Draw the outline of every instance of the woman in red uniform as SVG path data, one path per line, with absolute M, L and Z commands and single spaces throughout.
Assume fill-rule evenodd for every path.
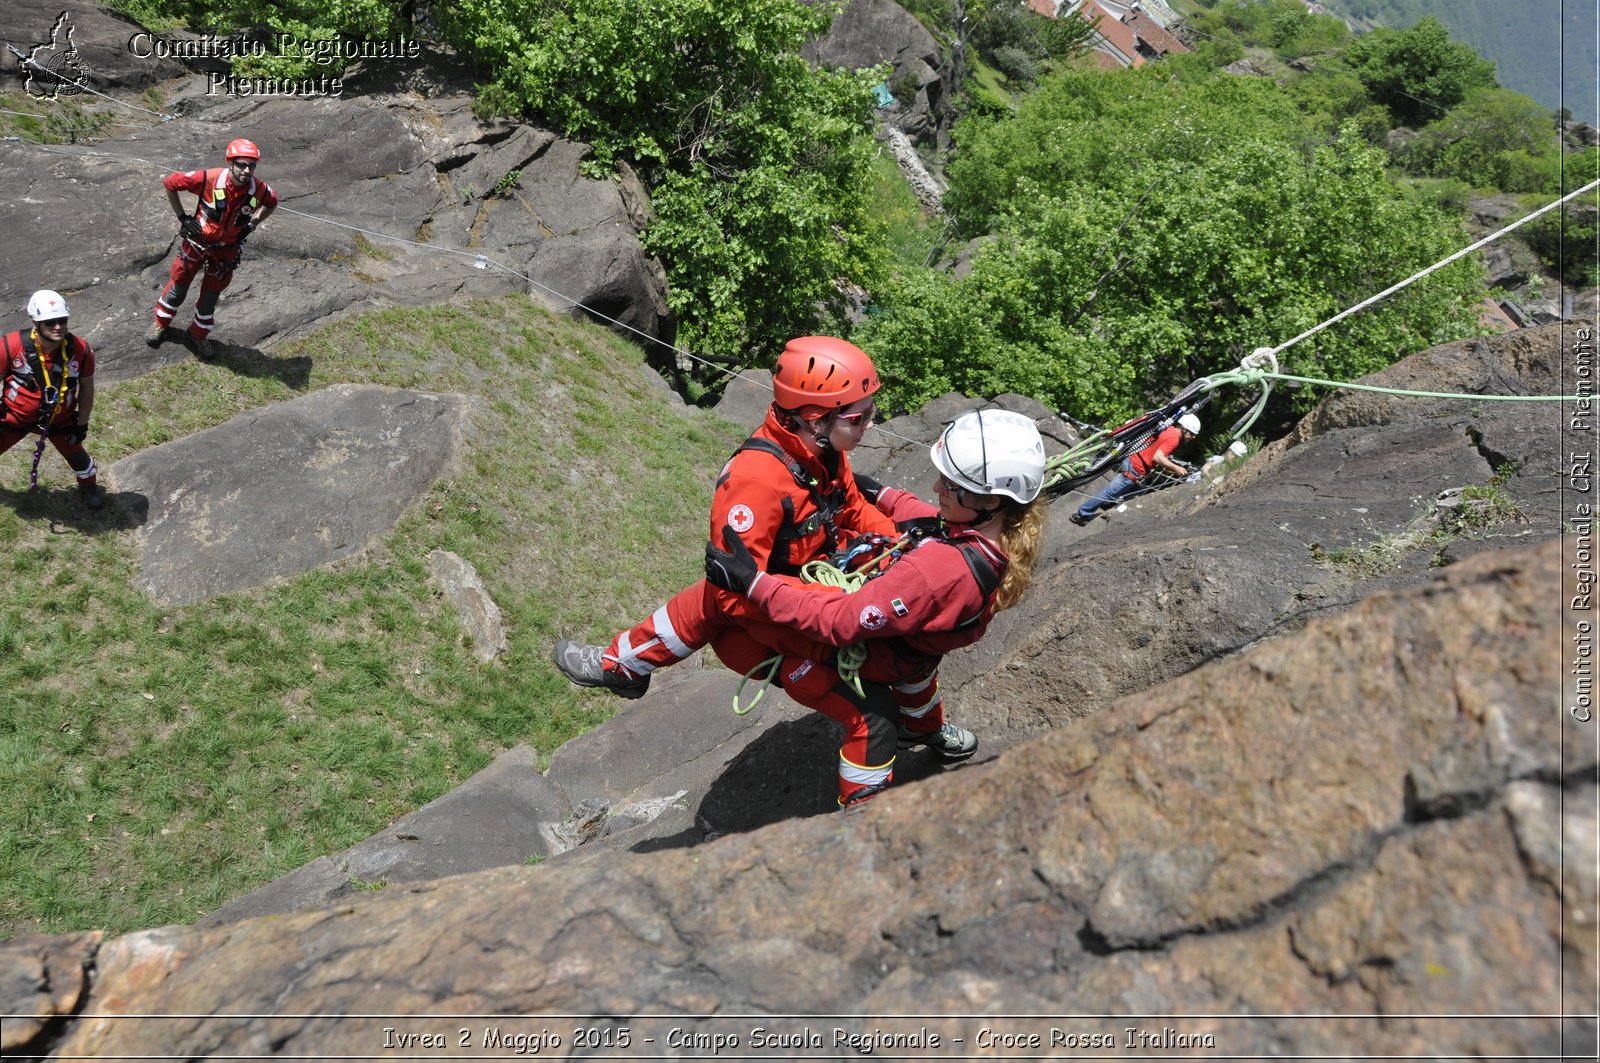
M 712 643 L 727 664 L 745 670 L 775 649 L 785 654 L 777 676 L 790 697 L 841 722 L 847 728 L 839 765 L 839 800 L 842 807 L 868 799 L 889 785 L 897 747 L 928 744 L 946 760 L 970 758 L 978 744 L 971 732 L 944 722 L 936 671 L 945 652 L 980 640 L 995 612 L 1014 606 L 1028 587 L 1041 543 L 1044 509 L 1036 502 L 1043 480 L 1046 454 L 1032 419 L 1004 409 L 965 413 L 947 428 L 930 452 L 939 477 L 937 508 L 900 489 L 882 488 L 876 501 L 898 522 L 942 519 L 937 531 L 908 540 L 897 560 L 852 593 L 831 593 L 762 571 L 732 525 L 723 530 L 724 550 L 707 543 L 707 580 L 715 585 L 744 594 L 759 616 L 777 628 L 830 647 L 862 644 L 867 656 L 859 671 L 865 695 L 841 679 L 834 653 L 800 656 L 773 642 L 762 644 L 764 628 L 748 623 Z

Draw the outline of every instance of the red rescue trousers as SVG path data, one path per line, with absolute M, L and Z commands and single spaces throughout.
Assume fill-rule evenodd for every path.
M 68 442 L 62 435 L 50 434 L 48 439 L 73 470 L 80 484 L 86 486 L 95 485 L 97 478 L 97 470 L 92 458 L 81 442 Z M 34 434 L 8 424 L 0 423 L 0 454 L 7 452 L 25 437 Z
M 797 635 L 792 629 L 763 621 L 731 617 L 721 608 L 714 587 L 703 579 L 678 593 L 643 622 L 617 635 L 606 651 L 606 660 L 631 676 L 639 677 L 684 659 L 708 643 L 728 668 L 745 675 L 776 654 L 783 656 L 776 681 L 792 699 L 843 724 L 846 736 L 839 750 L 839 800 L 846 805 L 857 791 L 890 783 L 899 730 L 921 735 L 938 731 L 944 723 L 936 673 L 887 685 L 888 676 L 874 676 L 869 665 L 861 674 L 864 694 L 858 694 L 831 663 L 836 650 Z

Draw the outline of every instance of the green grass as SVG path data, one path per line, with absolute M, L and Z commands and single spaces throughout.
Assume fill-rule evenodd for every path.
M 121 514 L 83 521 L 65 463 L 46 453 L 38 495 L 24 491 L 29 448 L 17 447 L 0 464 L 0 564 L 10 591 L 0 609 L 0 821 L 0 937 L 99 928 L 120 931 L 191 920 L 319 856 L 350 846 L 453 787 L 515 743 L 531 743 L 543 755 L 609 717 L 616 700 L 572 687 L 549 664 L 549 645 L 560 634 L 603 640 L 698 574 L 711 477 L 745 432 L 701 413 L 678 414 L 639 378 L 640 352 L 604 331 L 545 312 L 522 296 L 456 306 L 387 310 L 348 319 L 264 354 L 232 352 L 213 364 L 187 362 L 100 389 L 90 447 L 103 469 L 124 455 L 219 424 L 235 414 L 338 382 L 373 383 L 468 395 L 469 420 L 459 463 L 366 554 L 274 586 L 177 608 L 160 608 L 134 584 L 140 564 L 136 528 Z M 452 610 L 429 581 L 426 555 L 441 547 L 473 562 L 506 616 L 510 646 L 498 663 L 478 665 Z M 631 440 L 626 466 L 611 464 L 622 439 Z
M 884 227 L 887 244 L 896 267 L 904 269 L 919 269 L 927 266 L 934 249 L 941 241 L 942 225 L 937 217 L 930 218 L 902 174 L 892 155 L 885 148 L 873 162 L 871 169 L 873 214 Z

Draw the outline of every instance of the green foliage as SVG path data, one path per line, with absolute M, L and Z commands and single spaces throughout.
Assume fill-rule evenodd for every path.
M 599 165 L 626 158 L 650 184 L 657 218 L 646 235 L 646 248 L 664 259 L 672 284 L 670 303 L 680 317 L 679 339 L 690 347 L 749 358 L 768 358 L 788 336 L 821 328 L 842 329 L 846 309 L 840 281 L 871 286 L 881 269 L 880 255 L 869 239 L 867 168 L 872 155 L 873 86 L 883 80 L 884 70 L 841 73 L 814 70 L 799 53 L 805 40 L 827 29 L 834 9 L 790 0 L 694 0 L 642 5 L 621 0 L 468 0 L 436 12 L 448 39 L 470 54 L 489 79 L 481 88 L 482 105 L 500 113 L 532 113 L 568 135 L 593 145 Z
M 1452 177 L 1476 187 L 1516 192 L 1549 191 L 1560 178 L 1560 149 L 1551 112 L 1523 94 L 1495 87 L 1477 90 L 1447 114 L 1421 130 L 1418 136 L 1397 153 L 1396 161 L 1415 174 L 1437 177 Z
M 1568 287 L 1587 287 L 1600 283 L 1600 263 L 1596 257 L 1600 242 L 1600 211 L 1593 202 L 1575 201 L 1573 205 L 1548 213 L 1529 223 L 1519 231 L 1529 245 L 1563 280 Z M 1597 173 L 1591 168 L 1584 180 L 1593 180 Z
M 1360 38 L 1347 50 L 1347 56 L 1375 100 L 1388 108 L 1396 124 L 1419 127 L 1440 117 L 1467 97 L 1473 90 L 1495 86 L 1494 65 L 1481 57 L 1471 46 L 1451 40 L 1444 26 L 1429 16 L 1407 30 L 1378 29 Z
M 975 121 L 957 129 L 963 153 L 951 169 L 950 200 L 963 204 L 962 222 L 1001 232 L 977 256 L 967 277 L 904 276 L 878 299 L 883 311 L 857 332 L 892 385 L 890 403 L 911 406 L 950 389 L 980 396 L 1019 391 L 1090 420 L 1118 420 L 1207 372 L 1231 368 L 1252 349 L 1282 341 L 1445 256 L 1467 242 L 1461 223 L 1385 179 L 1385 155 L 1348 126 L 1332 144 L 1322 143 L 1289 100 L 1269 83 L 1239 78 L 1175 83 L 1158 72 L 1052 74 L 1010 119 Z M 1301 374 L 1347 380 L 1374 371 L 1400 355 L 1478 330 L 1471 308 L 1481 294 L 1481 266 L 1462 261 L 1288 352 L 1289 363 Z
M 235 57 L 232 72 L 247 77 L 301 78 L 342 73 L 347 64 L 340 47 L 344 41 L 390 41 L 409 28 L 411 4 L 398 0 L 281 0 L 269 3 L 258 0 L 115 0 L 111 6 L 158 28 L 175 24 L 228 36 L 243 28 L 269 31 L 267 55 Z M 278 46 L 281 36 L 295 43 L 283 51 Z

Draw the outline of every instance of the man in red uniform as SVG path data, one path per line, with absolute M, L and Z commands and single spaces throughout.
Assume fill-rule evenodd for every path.
M 858 533 L 895 534 L 895 523 L 861 494 L 846 453 L 858 445 L 877 412 L 872 398 L 881 385 L 869 357 L 855 345 L 834 337 L 810 336 L 790 340 L 774 368 L 775 399 L 761 427 L 735 452 L 718 477 L 710 517 L 711 529 L 736 528 L 762 570 L 793 575 L 807 562 L 828 556 Z M 767 638 L 782 645 L 788 633 L 754 615 L 747 599 L 701 581 L 678 593 L 646 620 L 615 637 L 607 648 L 559 639 L 554 652 L 556 666 L 576 685 L 605 688 L 627 699 L 645 694 L 652 671 L 686 658 L 743 619 L 773 627 Z M 804 654 L 811 643 L 789 639 L 795 653 Z
M 205 271 L 187 334 L 197 353 L 206 357 L 210 350 L 208 336 L 214 325 L 214 311 L 221 293 L 228 287 L 241 257 L 243 241 L 277 208 L 277 196 L 269 185 L 254 176 L 261 154 L 254 143 L 243 138 L 230 141 L 225 152 L 228 167 L 172 173 L 162 179 L 170 207 L 180 222 L 180 250 L 171 265 L 169 282 L 154 306 L 154 322 L 145 337 L 148 345 L 155 348 L 162 342 L 197 273 Z M 192 216 L 186 213 L 179 198 L 180 191 L 197 195 L 198 203 Z
M 89 429 L 94 399 L 95 358 L 87 342 L 68 331 L 69 312 L 63 297 L 53 290 L 39 290 L 31 296 L 26 309 L 34 324 L 30 332 L 14 331 L 0 339 L 0 355 L 5 359 L 0 383 L 0 454 L 9 450 L 31 432 L 41 436 L 34 458 L 33 481 L 36 486 L 37 464 L 47 438 L 73 469 L 88 508 L 101 509 L 104 501 L 103 490 L 98 486 L 96 465 L 82 443 Z
M 1068 518 L 1075 524 L 1081 526 L 1088 524 L 1100 509 L 1110 507 L 1123 499 L 1152 491 L 1162 484 L 1146 481 L 1152 472 L 1158 469 L 1175 479 L 1166 482 L 1175 482 L 1187 476 L 1191 470 L 1171 457 L 1177 447 L 1197 437 L 1202 428 L 1198 417 L 1191 413 L 1185 413 L 1173 424 L 1164 429 L 1148 444 L 1127 458 L 1119 471 L 1102 491 L 1085 502 Z

